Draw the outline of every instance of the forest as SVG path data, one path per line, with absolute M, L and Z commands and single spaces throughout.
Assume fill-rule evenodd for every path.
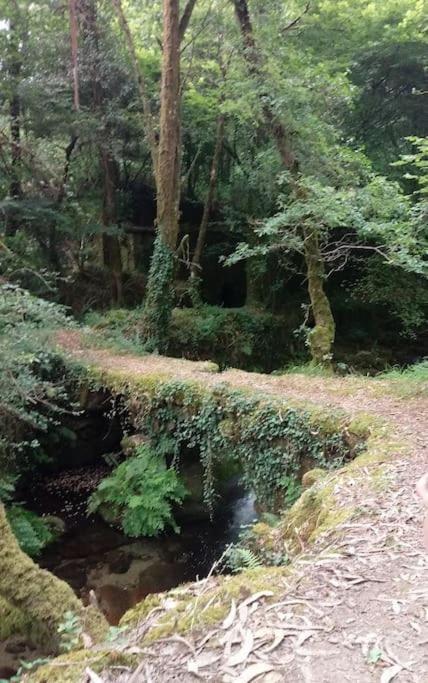
M 428 579 L 428 564 L 420 542 L 421 504 L 412 493 L 418 477 L 421 502 L 428 506 L 427 410 L 428 354 L 428 53 L 426 0 L 63 0 L 0 0 L 0 680 L 78 683 L 196 680 L 279 683 L 283 681 L 427 681 L 428 666 L 418 649 L 427 628 L 416 620 L 400 623 L 411 594 L 395 592 L 410 556 L 420 558 L 414 584 Z M 357 567 L 334 566 L 336 606 L 342 603 L 345 582 L 365 571 L 382 584 L 392 603 L 397 624 L 379 616 L 385 639 L 363 640 L 377 625 L 364 623 L 345 673 L 336 667 L 349 655 L 337 645 L 337 663 L 303 666 L 303 635 L 323 648 L 323 619 L 314 608 L 281 640 L 277 603 L 308 604 L 322 576 L 323 537 L 346 540 Z M 358 524 L 368 532 L 366 548 L 376 547 L 377 528 L 397 539 L 383 550 L 391 567 L 388 581 L 381 572 L 380 549 L 355 554 Z M 282 586 L 308 552 L 313 576 L 288 599 Z M 222 656 L 208 630 L 218 622 L 229 637 Z M 271 613 L 272 646 L 255 645 Z

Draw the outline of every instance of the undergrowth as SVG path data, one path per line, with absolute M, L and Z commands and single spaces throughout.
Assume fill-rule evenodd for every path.
M 393 368 L 385 372 L 378 376 L 379 379 L 390 381 L 395 392 L 402 396 L 415 396 L 423 394 L 428 395 L 428 358 L 421 362 L 404 369 L 398 368 Z
M 111 475 L 103 479 L 96 491 L 92 494 L 88 508 L 89 512 L 99 511 L 108 522 L 120 522 L 125 534 L 131 537 L 154 536 L 164 530 L 166 526 L 171 526 L 178 531 L 172 512 L 172 503 L 181 503 L 187 493 L 175 470 L 166 466 L 165 459 L 154 453 L 147 444 L 141 444 L 135 448 L 135 455 L 129 458 L 114 469 Z
M 31 557 L 36 558 L 40 555 L 42 551 L 47 545 L 55 540 L 56 535 L 49 522 L 38 516 L 34 513 L 18 505 L 13 505 L 7 509 L 7 517 L 12 530 L 17 539 L 21 549 Z
M 115 383 L 114 376 L 110 380 L 92 378 L 93 388 L 107 388 L 117 397 L 112 403 L 114 409 L 122 420 L 124 431 L 136 431 L 147 436 L 154 451 L 161 460 L 167 455 L 180 471 L 180 460 L 187 449 L 198 450 L 204 473 L 204 499 L 210 510 L 214 509 L 216 498 L 215 473 L 216 466 L 232 456 L 242 473 L 243 482 L 247 489 L 254 492 L 258 502 L 264 509 L 275 510 L 291 502 L 297 494 L 295 479 L 301 475 L 301 467 L 336 468 L 355 455 L 355 447 L 350 445 L 340 419 L 319 419 L 302 409 L 292 408 L 275 399 L 265 401 L 221 384 L 207 391 L 195 383 L 179 381 L 165 381 L 149 376 L 138 380 L 135 386 L 125 380 Z

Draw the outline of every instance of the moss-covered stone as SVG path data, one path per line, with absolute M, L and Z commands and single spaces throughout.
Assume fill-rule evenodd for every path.
M 315 468 L 305 472 L 302 478 L 302 485 L 304 489 L 309 488 L 324 478 L 328 473 L 327 471 L 321 468 Z

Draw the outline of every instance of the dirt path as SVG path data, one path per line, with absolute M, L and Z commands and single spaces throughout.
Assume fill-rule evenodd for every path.
M 78 335 L 66 333 L 58 340 L 70 353 L 99 367 L 128 372 L 133 376 L 155 371 L 179 379 L 192 379 L 213 385 L 220 382 L 257 392 L 312 401 L 317 404 L 337 406 L 353 414 L 363 411 L 382 418 L 389 423 L 391 432 L 407 445 L 401 453 L 392 452 L 387 468 L 387 486 L 369 494 L 348 480 L 346 486 L 338 485 L 337 496 L 345 502 L 357 503 L 362 513 L 355 522 L 342 524 L 342 534 L 320 538 L 308 556 L 296 558 L 292 578 L 284 581 L 281 599 L 274 606 L 262 596 L 252 604 L 233 605 L 229 621 L 208 633 L 192 634 L 184 640 L 169 639 L 144 649 L 138 673 L 110 673 L 104 680 L 120 682 L 216 681 L 227 683 L 248 683 L 254 680 L 269 683 L 318 683 L 367 682 L 428 683 L 428 557 L 421 545 L 422 509 L 414 492 L 415 482 L 428 468 L 428 401 L 427 397 L 401 398 L 389 391 L 388 383 L 362 378 L 327 378 L 292 375 L 277 377 L 232 370 L 217 375 L 204 372 L 201 363 L 151 356 L 115 355 L 107 351 L 81 349 Z

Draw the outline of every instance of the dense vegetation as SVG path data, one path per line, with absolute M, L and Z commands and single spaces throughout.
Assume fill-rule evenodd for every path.
M 35 558 L 57 533 L 51 522 L 40 520 L 22 505 L 19 486 L 58 458 L 62 443 L 75 437 L 65 423 L 78 415 L 76 373 L 55 350 L 55 336 L 61 328 L 79 328 L 85 342 L 142 353 L 155 352 L 263 372 L 284 372 L 300 363 L 315 373 L 377 372 L 419 363 L 414 374 L 426 373 L 428 205 L 428 55 L 422 0 L 316 0 L 312 1 L 172 0 L 136 2 L 132 0 L 0 0 L 0 531 L 3 535 L 0 555 L 9 548 L 0 598 L 53 630 L 56 650 L 61 617 L 57 605 L 44 607 L 29 594 L 16 599 L 12 567 L 21 562 L 34 584 L 59 597 L 70 614 L 84 614 L 74 594 L 43 575 L 22 551 Z M 187 494 L 176 470 L 182 448 L 197 448 L 204 467 L 206 503 L 213 504 L 212 466 L 221 453 L 232 453 L 245 481 L 267 508 L 278 492 L 290 503 L 305 454 L 323 468 L 341 464 L 353 451 L 338 428 L 314 433 L 306 414 L 291 410 L 283 417 L 277 408 L 227 391 L 215 397 L 167 382 L 149 396 L 140 426 L 152 441 L 119 464 L 92 496 L 89 511 L 106 510 L 129 536 L 152 535 L 175 523 L 171 506 L 181 503 Z M 124 412 L 132 414 L 134 396 L 126 397 Z

